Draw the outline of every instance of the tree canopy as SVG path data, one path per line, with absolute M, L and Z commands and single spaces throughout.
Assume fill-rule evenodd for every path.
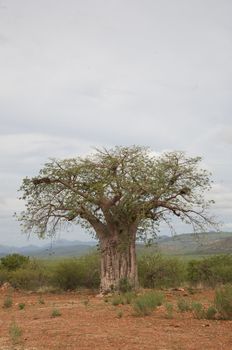
M 60 160 L 53 159 L 44 166 L 37 177 L 31 179 L 25 178 L 21 187 L 23 194 L 22 199 L 26 200 L 26 210 L 20 217 L 27 232 L 31 231 L 41 237 L 54 234 L 61 225 L 68 222 L 79 223 L 87 227 L 92 226 L 97 234 L 107 233 L 106 227 L 108 223 L 116 225 L 128 225 L 136 220 L 140 233 L 146 233 L 146 229 L 152 228 L 155 234 L 159 225 L 163 221 L 170 225 L 170 216 L 174 215 L 183 221 L 192 225 L 194 231 L 204 230 L 205 226 L 214 222 L 207 214 L 207 210 L 212 201 L 207 201 L 204 196 L 206 191 L 210 189 L 209 173 L 205 170 L 198 168 L 201 157 L 187 158 L 183 152 L 170 152 L 159 155 L 155 154 L 143 147 L 134 146 L 132 147 L 119 147 L 109 150 L 98 150 L 91 156 Z

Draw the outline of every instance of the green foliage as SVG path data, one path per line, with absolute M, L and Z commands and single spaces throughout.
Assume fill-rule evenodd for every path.
M 136 294 L 133 292 L 126 292 L 128 293 L 118 294 L 113 295 L 113 296 L 111 300 L 112 305 L 114 305 L 114 306 L 122 304 L 122 305 L 131 304 L 132 301 L 136 298 Z
M 185 298 L 180 298 L 177 303 L 177 306 L 180 312 L 186 312 L 191 310 L 191 306 L 188 300 L 184 299 Z
M 185 275 L 186 266 L 181 260 L 177 258 L 165 257 L 159 254 L 151 254 L 147 255 L 144 255 L 139 258 L 138 263 L 138 269 L 139 281 L 142 287 L 147 288 L 173 287 L 177 287 L 185 280 L 186 274 Z
M 38 299 L 38 303 L 42 305 L 46 303 L 45 302 L 42 296 L 40 295 Z
M 74 290 L 79 287 L 82 287 L 94 289 L 99 287 L 100 281 L 100 271 L 99 256 L 96 254 L 90 254 L 83 257 L 76 259 L 66 259 L 58 263 L 54 270 L 52 280 L 52 284 L 59 287 L 60 289 L 67 290 Z
M 7 295 L 4 300 L 3 304 L 3 308 L 8 308 L 12 307 L 13 303 L 12 297 L 9 295 Z
M 188 279 L 192 284 L 203 283 L 206 285 L 214 287 L 218 284 L 232 283 L 232 255 L 226 254 L 228 255 L 217 255 L 205 258 L 202 260 L 195 260 L 189 261 L 187 269 L 187 273 Z
M 117 318 L 122 318 L 123 314 L 123 311 L 122 310 L 118 310 L 117 313 Z
M 21 310 L 25 309 L 25 305 L 26 307 L 25 303 L 19 303 L 18 308 L 19 306 L 20 311 Z
M 198 302 L 193 302 L 191 307 L 193 312 L 194 317 L 198 319 L 202 319 L 206 318 L 206 314 L 204 309 L 204 305 L 203 307 L 202 303 Z M 210 311 L 209 312 L 210 314 Z
M 212 305 L 207 308 L 204 307 L 202 303 L 198 302 L 193 302 L 192 305 L 192 311 L 195 318 L 199 319 L 203 319 L 214 320 L 217 313 L 217 309 Z
M 22 330 L 14 320 L 10 325 L 9 332 L 10 337 L 13 343 L 14 344 L 18 344 L 21 339 L 22 334 Z
M 54 308 L 51 313 L 51 317 L 53 317 L 53 318 L 61 316 L 61 313 L 59 309 L 55 308 Z
M 134 292 L 127 292 L 123 294 L 123 304 L 131 304 L 132 302 L 136 297 L 136 293 Z
M 165 303 L 166 313 L 166 318 L 171 319 L 173 318 L 173 312 L 174 308 L 172 303 Z
M 124 300 L 122 295 L 114 295 L 111 300 L 112 305 L 116 306 L 124 303 Z
M 215 319 L 215 317 L 217 313 L 217 309 L 213 306 L 209 306 L 208 309 L 205 310 L 205 318 L 209 320 L 211 320 Z
M 229 320 L 231 320 L 232 318 L 232 285 L 227 285 L 223 287 L 216 290 L 214 302 L 216 308 L 220 315 L 222 319 Z
M 119 292 L 126 293 L 126 292 L 130 292 L 132 290 L 132 286 L 127 278 L 123 278 L 119 280 L 119 286 L 118 288 Z
M 163 294 L 159 292 L 154 291 L 152 292 L 148 292 L 142 295 L 137 297 L 134 301 L 132 305 L 133 305 L 134 315 L 137 316 L 143 316 L 150 315 L 156 308 L 162 304 L 164 298 Z
M 41 265 L 38 261 L 34 260 L 29 262 L 26 266 L 19 268 L 16 270 L 11 272 L 9 277 L 9 281 L 11 285 L 15 288 L 23 289 L 28 290 L 36 290 L 42 286 L 47 284 L 48 282 L 49 284 L 49 276 L 44 266 Z
M 2 268 L 1 267 L 0 265 L 0 285 L 1 285 L 6 282 L 9 282 L 10 278 L 10 273 L 9 271 Z
M 29 257 L 24 256 L 16 253 L 12 254 L 10 254 L 5 256 L 0 259 L 1 263 L 1 266 L 7 270 L 12 271 L 22 267 L 28 264 L 29 262 Z

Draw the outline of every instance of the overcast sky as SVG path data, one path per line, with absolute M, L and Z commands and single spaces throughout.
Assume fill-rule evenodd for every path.
M 136 144 L 145 145 L 158 152 L 165 150 L 183 150 L 189 155 L 199 155 L 203 157 L 203 166 L 213 173 L 214 184 L 210 197 L 217 200 L 213 210 L 223 224 L 223 229 L 232 231 L 232 23 L 232 0 L 226 0 L 17 0 L 0 0 L 0 193 L 0 244 L 28 245 L 26 236 L 21 234 L 19 226 L 12 216 L 15 211 L 19 212 L 24 205 L 16 198 L 20 195 L 17 191 L 23 177 L 35 175 L 50 156 L 60 158 L 88 153 L 92 147 Z M 86 235 L 77 228 L 70 232 L 61 234 L 61 238 L 88 240 Z M 187 229 L 178 226 L 179 233 Z M 37 242 L 34 238 L 29 243 Z

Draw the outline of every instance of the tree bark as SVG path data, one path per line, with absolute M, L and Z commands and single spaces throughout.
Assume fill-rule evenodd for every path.
M 120 281 L 126 279 L 130 285 L 134 290 L 138 285 L 138 278 L 136 258 L 136 249 L 135 245 L 136 237 L 135 239 L 136 233 L 129 234 L 125 235 L 127 239 L 120 239 L 121 234 L 114 234 L 100 239 L 101 259 L 101 284 L 100 289 L 102 293 L 105 293 L 119 289 Z

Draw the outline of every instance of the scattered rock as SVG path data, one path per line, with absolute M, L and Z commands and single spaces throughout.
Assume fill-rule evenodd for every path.
M 5 284 L 4 282 L 0 289 L 2 291 L 6 291 L 12 288 L 11 284 L 9 282 L 5 282 Z
M 171 290 L 176 291 L 185 292 L 185 289 L 183 288 L 174 288 Z
M 103 298 L 106 296 L 102 293 L 99 294 L 98 295 L 97 293 L 96 298 L 100 298 L 98 299 Z
M 180 328 L 180 325 L 176 324 L 169 324 L 169 326 L 176 328 Z

